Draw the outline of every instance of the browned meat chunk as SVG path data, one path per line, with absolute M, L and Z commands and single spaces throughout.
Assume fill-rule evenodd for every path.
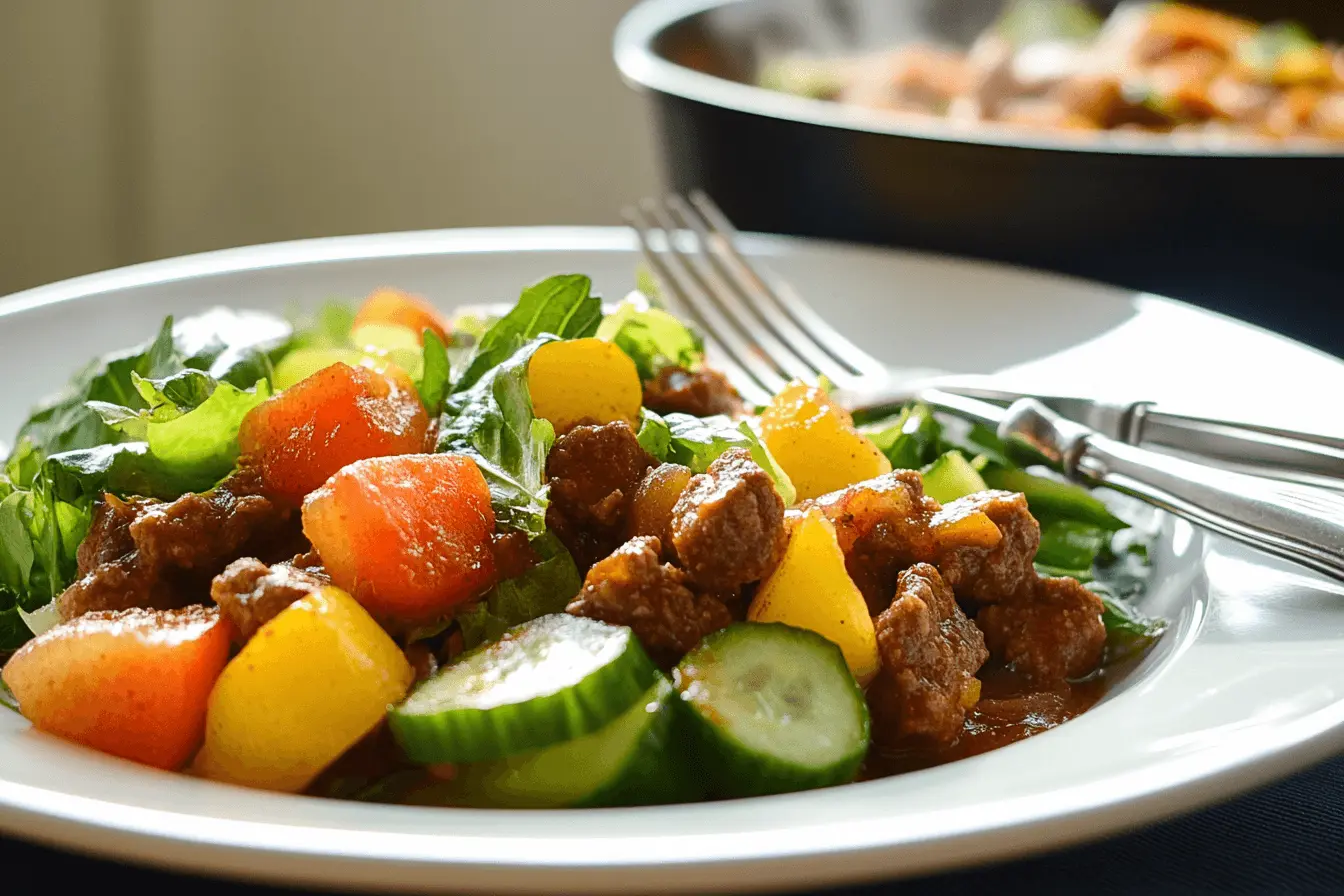
M 206 494 L 188 494 L 168 503 L 147 503 L 128 529 L 139 553 L 141 564 L 150 568 L 215 569 L 237 556 L 238 550 L 259 531 L 271 527 L 288 514 L 260 495 L 233 491 L 231 485 L 227 483 Z
M 671 532 L 677 558 L 694 581 L 707 588 L 731 590 L 764 577 L 775 561 L 785 539 L 784 504 L 768 474 L 753 460 L 745 448 L 732 448 L 715 460 L 705 473 L 692 477 L 672 511 Z
M 720 600 L 707 595 L 698 595 L 689 588 L 684 572 L 660 561 L 661 545 L 656 537 L 633 538 L 590 570 L 580 593 L 566 608 L 569 613 L 631 628 L 650 655 L 662 667 L 669 668 L 706 635 L 730 624 L 733 618 Z
M 135 544 L 130 534 L 130 526 L 144 510 L 145 506 L 155 502 L 139 499 L 123 500 L 111 495 L 106 495 L 103 502 L 96 507 L 89 531 L 77 550 L 78 568 L 82 574 L 102 564 L 115 561 L 135 550 Z
M 986 491 L 962 498 L 948 505 L 945 511 L 952 513 L 965 507 L 983 511 L 1000 530 L 1002 538 L 994 547 L 943 545 L 936 563 L 943 577 L 959 597 L 985 604 L 1000 602 L 1019 594 L 1028 594 L 1034 590 L 1038 578 L 1033 567 L 1033 561 L 1040 542 L 1040 526 L 1030 513 L 1023 494 L 1001 491 Z
M 644 475 L 656 462 L 639 444 L 633 430 L 623 421 L 602 426 L 578 425 L 557 439 L 549 455 L 547 466 L 551 495 L 546 522 L 569 550 L 581 569 L 587 569 L 622 543 L 630 504 Z
M 702 417 L 720 414 L 735 416 L 743 410 L 742 399 L 724 375 L 716 370 L 703 368 L 696 371 L 689 371 L 684 368 L 674 366 L 665 368 L 654 379 L 644 383 L 644 405 L 658 413 L 684 413 Z
M 327 584 L 326 576 L 285 563 L 269 566 L 254 558 L 243 558 L 233 562 L 212 581 L 210 592 L 212 598 L 240 635 L 243 642 L 251 639 L 261 627 L 293 603 Z
M 134 607 L 169 609 L 206 601 L 212 577 L 241 554 L 272 556 L 278 544 L 293 548 L 292 513 L 253 492 L 254 481 L 240 474 L 205 494 L 189 494 L 170 502 L 137 499 L 125 502 L 109 496 L 98 506 L 90 532 L 78 553 L 80 577 L 56 600 L 59 613 L 67 621 L 93 610 L 119 610 Z
M 884 698 L 874 710 L 876 726 L 885 739 L 917 739 L 926 743 L 951 744 L 962 732 L 968 706 L 974 704 L 974 676 L 989 657 L 981 632 L 959 607 L 952 592 L 932 565 L 917 564 L 899 575 L 895 599 L 875 620 L 879 650 L 883 661 L 882 676 L 888 678 Z
M 665 463 L 648 472 L 639 486 L 634 497 L 628 522 L 627 531 L 629 537 L 644 535 L 659 537 L 666 549 L 671 549 L 671 526 L 675 505 L 692 478 L 692 471 L 687 467 L 676 464 Z
M 1009 602 L 985 606 L 975 617 L 991 653 L 1018 672 L 1037 682 L 1050 682 L 1085 676 L 1097 668 L 1102 659 L 1107 635 L 1101 617 L 1104 608 L 1099 598 L 1076 580 L 1069 578 L 1040 579 L 1029 595 L 1015 597 Z
M 819 508 L 835 526 L 840 546 L 845 555 L 847 571 L 865 597 L 871 613 L 876 615 L 886 608 L 896 588 L 898 573 L 914 563 L 932 561 L 937 553 L 936 541 L 930 529 L 930 521 L 939 508 L 938 504 L 924 495 L 922 478 L 917 471 L 897 470 L 837 492 L 822 496 L 809 503 Z

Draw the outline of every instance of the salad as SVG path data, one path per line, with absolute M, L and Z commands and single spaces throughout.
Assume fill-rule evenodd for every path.
M 583 275 L 556 275 L 526 288 L 508 313 L 443 316 L 425 299 L 393 288 L 298 319 L 224 308 L 164 325 L 146 344 L 97 358 L 22 424 L 0 479 L 0 697 L 39 730 L 144 765 L 272 791 L 420 805 L 532 808 L 640 805 L 752 796 L 844 784 L 976 754 L 1054 727 L 1092 706 L 1120 667 L 1151 646 L 1164 627 L 1126 602 L 1144 586 L 1147 536 L 1087 491 L 1015 463 L 1010 445 L 914 404 L 890 419 L 857 421 L 830 400 L 825 383 L 792 383 L 763 408 L 749 408 L 706 359 L 697 333 L 640 293 L 607 310 Z

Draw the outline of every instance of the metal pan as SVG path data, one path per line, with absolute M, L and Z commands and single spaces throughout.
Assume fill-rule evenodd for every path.
M 973 0 L 647 0 L 628 13 L 615 36 L 615 60 L 627 81 L 651 94 L 670 187 L 706 189 L 741 228 L 930 250 L 1050 269 L 1178 297 L 1276 329 L 1344 356 L 1340 306 L 1344 276 L 1344 150 L 1279 146 L 1209 147 L 1148 135 L 1104 134 L 1088 140 L 986 126 L 968 131 L 934 118 L 915 120 L 763 90 L 751 84 L 761 58 L 792 52 L 841 55 L 924 39 L 966 44 L 995 18 L 998 4 Z M 1205 4 L 1266 21 L 1295 17 L 1323 38 L 1344 38 L 1344 3 L 1247 0 Z

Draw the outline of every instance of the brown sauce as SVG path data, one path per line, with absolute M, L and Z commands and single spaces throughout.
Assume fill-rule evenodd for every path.
M 1057 683 L 1043 690 L 1008 668 L 986 668 L 982 673 L 981 699 L 967 717 L 962 735 L 953 745 L 937 748 L 905 747 L 897 749 L 880 747 L 881 733 L 875 731 L 875 744 L 860 775 L 860 780 L 870 780 L 932 767 L 985 753 L 1049 730 L 1085 712 L 1100 700 L 1122 670 L 1114 667 L 1105 669 L 1083 681 Z

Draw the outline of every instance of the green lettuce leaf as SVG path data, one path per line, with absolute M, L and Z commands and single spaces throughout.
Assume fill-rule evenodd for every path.
M 80 371 L 59 395 L 40 406 L 19 429 L 16 444 L 27 443 L 40 460 L 57 453 L 132 440 L 136 435 L 111 427 L 98 410 L 109 405 L 140 411 L 150 406 L 136 386 L 136 379 L 165 380 L 190 369 L 200 371 L 217 381 L 248 389 L 259 380 L 270 378 L 274 358 L 287 349 L 292 332 L 289 324 L 272 314 L 219 308 L 175 323 L 168 317 L 153 340 L 141 346 L 103 356 Z
M 650 455 L 662 462 L 667 460 L 671 447 L 671 432 L 667 423 L 661 416 L 646 408 L 641 409 L 640 422 L 637 432 L 637 440 L 643 449 Z
M 921 469 L 944 453 L 942 442 L 942 427 L 930 408 L 922 404 L 911 404 L 894 418 L 864 427 L 862 431 L 886 456 L 894 469 Z
M 497 525 L 537 536 L 545 531 L 545 514 L 548 501 L 544 464 L 556 434 L 550 422 L 534 416 L 527 379 L 527 367 L 532 356 L 539 347 L 556 339 L 551 335 L 541 335 L 520 347 L 501 363 L 484 372 L 470 389 L 449 396 L 440 419 L 437 452 L 466 454 L 477 461 L 490 488 Z
M 714 460 L 730 448 L 739 447 L 748 449 L 754 459 L 771 478 L 787 506 L 795 503 L 797 495 L 791 480 L 778 464 L 746 420 L 738 422 L 724 415 L 717 415 L 703 418 L 680 413 L 672 413 L 663 418 L 669 432 L 669 444 L 666 456 L 659 459 L 689 467 L 696 473 L 704 472 Z
M 555 275 L 523 290 L 518 302 L 510 312 L 494 323 L 481 338 L 466 368 L 452 388 L 455 393 L 473 388 L 482 377 L 512 356 L 528 341 L 544 334 L 550 334 L 563 339 L 583 338 L 594 335 L 601 321 L 601 299 L 591 294 L 591 280 L 584 275 Z
M 625 302 L 615 312 L 604 319 L 596 334 L 600 338 L 613 342 L 635 362 L 641 380 L 647 381 L 655 378 L 665 367 L 674 366 L 690 370 L 700 367 L 704 358 L 704 344 L 698 334 L 671 314 L 657 308 L 640 309 L 633 302 Z
M 437 334 L 427 329 L 423 335 L 423 357 L 422 372 L 417 387 L 419 395 L 431 418 L 436 417 L 441 412 L 451 384 L 451 363 L 447 348 Z
M 532 546 L 542 558 L 541 562 L 518 577 L 497 584 L 478 604 L 457 616 L 463 639 L 464 649 L 469 649 L 502 636 L 508 629 L 543 615 L 562 612 L 582 586 L 582 580 L 571 556 L 550 532 L 532 541 Z

